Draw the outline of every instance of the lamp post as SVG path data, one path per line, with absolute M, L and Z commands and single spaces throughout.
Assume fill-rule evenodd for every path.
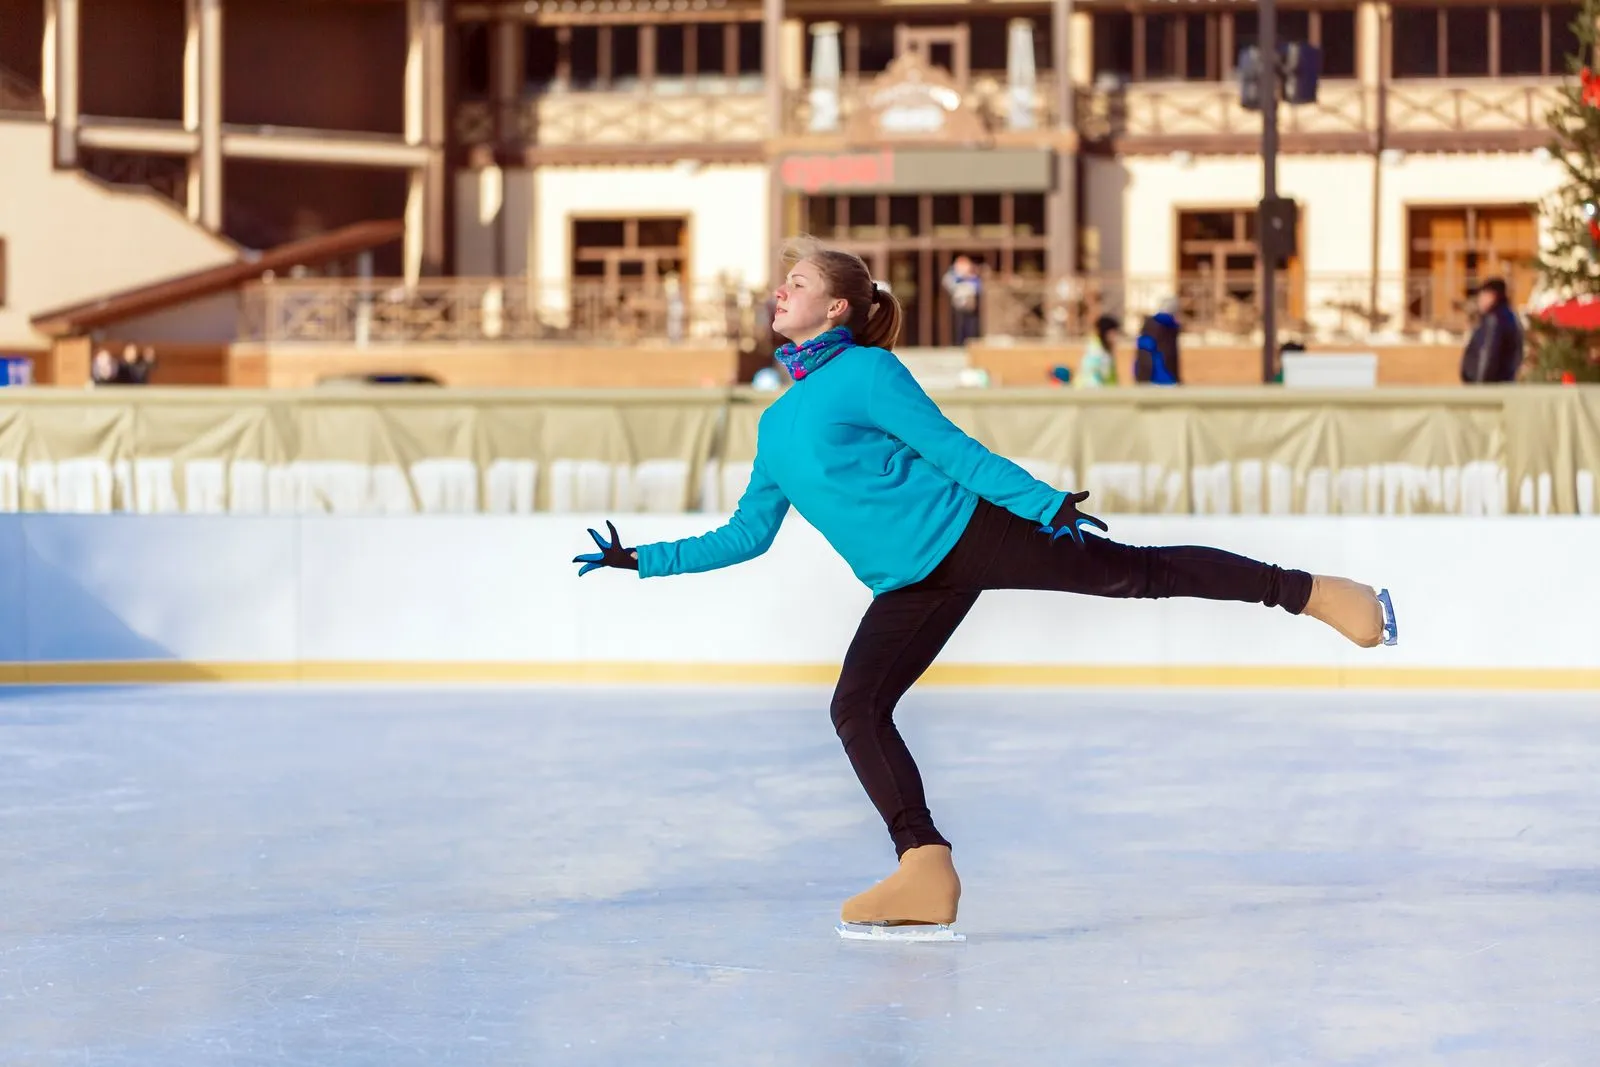
M 1262 139 L 1263 197 L 1257 220 L 1257 241 L 1261 265 L 1263 346 L 1262 361 L 1263 384 L 1273 381 L 1276 350 L 1276 257 L 1283 245 L 1276 230 L 1282 223 L 1282 215 L 1275 208 L 1277 200 L 1278 104 L 1278 61 L 1276 14 L 1276 0 L 1259 0 L 1258 11 L 1260 94 L 1263 129 Z

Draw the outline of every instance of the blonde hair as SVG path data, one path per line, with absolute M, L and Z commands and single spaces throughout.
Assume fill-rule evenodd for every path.
M 846 301 L 850 310 L 843 325 L 849 328 L 857 344 L 892 351 L 902 329 L 902 308 L 892 293 L 875 282 L 865 262 L 856 254 L 828 246 L 814 237 L 800 236 L 790 240 L 784 247 L 782 261 L 785 271 L 801 260 L 814 264 L 820 273 L 828 296 Z

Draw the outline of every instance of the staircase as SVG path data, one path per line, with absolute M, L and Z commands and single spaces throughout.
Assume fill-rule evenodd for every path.
M 966 349 L 959 347 L 915 347 L 896 350 L 896 354 L 925 391 L 956 389 L 978 384 L 971 380 L 971 365 Z

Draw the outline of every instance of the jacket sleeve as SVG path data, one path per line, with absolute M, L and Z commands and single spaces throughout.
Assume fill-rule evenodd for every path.
M 670 542 L 656 542 L 636 547 L 640 579 L 713 570 L 749 561 L 770 549 L 791 504 L 770 476 L 758 454 L 754 463 L 750 480 L 729 522 L 706 534 Z
M 994 454 L 953 424 L 924 392 L 904 366 L 890 354 L 878 359 L 868 390 L 867 413 L 873 424 L 909 446 L 957 483 L 981 497 L 1024 518 L 1050 524 L 1067 494 L 1037 479 L 1011 461 Z

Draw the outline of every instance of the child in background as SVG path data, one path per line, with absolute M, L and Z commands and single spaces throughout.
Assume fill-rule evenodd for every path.
M 1079 387 L 1098 387 L 1118 384 L 1114 353 L 1120 327 L 1118 320 L 1110 315 L 1102 315 L 1096 321 L 1094 335 L 1087 344 L 1075 383 Z

